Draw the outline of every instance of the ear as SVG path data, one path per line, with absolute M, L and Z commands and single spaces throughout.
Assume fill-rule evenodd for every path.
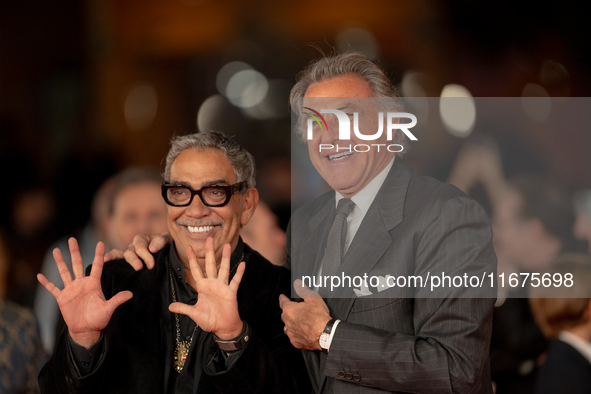
M 243 209 L 240 222 L 241 226 L 245 226 L 249 221 L 253 215 L 258 204 L 259 198 L 259 194 L 257 188 L 249 188 L 246 193 L 244 197 L 243 204 Z

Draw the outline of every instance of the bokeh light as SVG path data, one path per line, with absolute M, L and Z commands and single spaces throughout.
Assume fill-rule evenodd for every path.
M 440 103 L 440 115 L 445 128 L 453 135 L 457 137 L 464 138 L 470 135 L 474 127 L 476 119 L 476 108 L 474 100 L 468 89 L 461 85 L 455 84 L 445 85 L 441 94 Z
M 226 64 L 218 71 L 216 79 L 216 86 L 219 93 L 225 96 L 227 87 L 229 81 L 236 73 L 245 70 L 249 70 L 253 68 L 250 65 L 244 62 L 240 61 L 234 61 Z
M 252 69 L 248 69 L 237 72 L 233 75 L 228 82 L 226 88 L 226 96 L 231 103 L 240 108 L 247 108 L 252 107 L 260 103 L 266 97 L 269 87 L 268 79 L 261 73 Z
M 522 92 L 521 103 L 526 114 L 532 119 L 539 122 L 542 122 L 546 120 L 550 114 L 552 105 L 548 92 L 540 85 L 532 83 L 527 83 Z

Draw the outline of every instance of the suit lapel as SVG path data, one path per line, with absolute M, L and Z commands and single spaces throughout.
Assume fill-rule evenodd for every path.
M 393 242 L 390 231 L 402 222 L 406 194 L 412 171 L 403 161 L 397 158 L 394 164 L 364 218 L 343 260 L 339 274 L 344 272 L 348 275 L 362 275 L 370 272 Z

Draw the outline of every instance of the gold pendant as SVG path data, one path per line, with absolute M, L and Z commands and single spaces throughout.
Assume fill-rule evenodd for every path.
M 183 341 L 179 343 L 178 342 L 174 354 L 174 366 L 175 370 L 179 373 L 181 372 L 183 368 L 189 352 L 190 347 L 190 343 L 186 341 Z

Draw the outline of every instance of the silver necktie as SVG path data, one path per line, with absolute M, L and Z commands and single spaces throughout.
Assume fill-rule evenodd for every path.
M 350 199 L 346 198 L 342 198 L 338 203 L 334 220 L 329 233 L 325 251 L 322 262 L 322 276 L 331 276 L 336 274 L 341 264 L 346 240 L 347 228 L 347 218 L 354 208 L 356 204 Z

